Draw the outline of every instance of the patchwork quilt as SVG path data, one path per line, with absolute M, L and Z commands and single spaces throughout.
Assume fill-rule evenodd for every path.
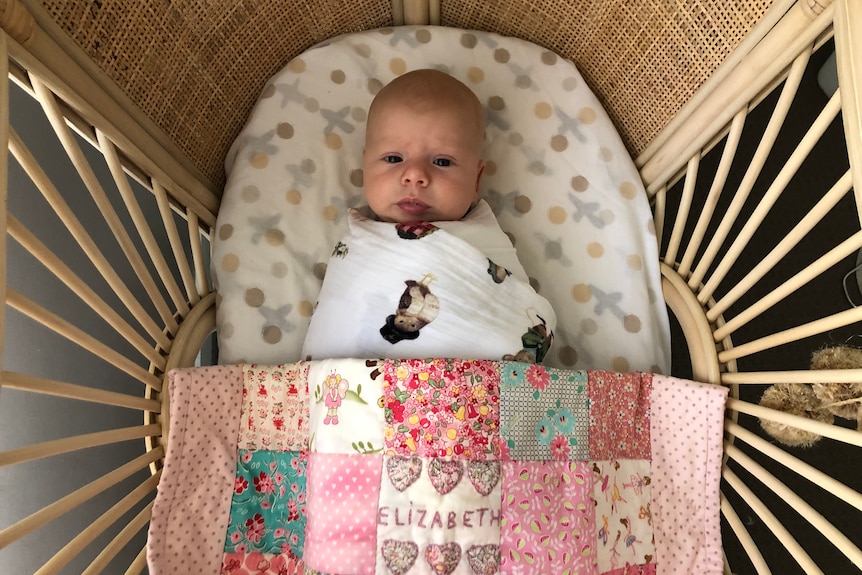
M 269 573 L 454 574 L 578 573 L 583 574 L 722 573 L 718 494 L 722 449 L 722 422 L 727 389 L 654 374 L 564 370 L 517 362 L 437 358 L 402 360 L 323 360 L 271 366 L 235 365 L 174 370 L 170 375 L 170 420 L 167 455 L 150 525 L 148 557 L 150 573 Z

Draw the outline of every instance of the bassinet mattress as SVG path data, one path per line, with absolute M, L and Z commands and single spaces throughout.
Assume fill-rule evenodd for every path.
M 174 370 L 170 375 L 170 425 L 166 460 L 150 526 L 148 557 L 151 573 L 304 573 L 304 566 L 325 573 L 437 574 L 550 573 L 612 574 L 720 574 L 722 570 L 718 491 L 722 453 L 723 417 L 727 388 L 656 375 L 552 369 L 526 363 L 447 359 L 417 360 L 376 360 L 340 359 L 271 366 L 239 365 Z
M 362 205 L 362 154 L 366 113 L 374 94 L 391 79 L 411 69 L 437 66 L 468 84 L 485 106 L 487 134 L 482 192 L 514 246 L 534 288 L 552 303 L 559 321 L 552 350 L 545 363 L 555 367 L 669 373 L 670 341 L 667 314 L 661 294 L 656 238 L 649 207 L 639 176 L 613 125 L 572 62 L 525 41 L 489 33 L 426 26 L 383 29 L 342 36 L 318 45 L 291 61 L 269 81 L 225 161 L 228 177 L 213 241 L 213 275 L 217 293 L 217 323 L 220 363 L 250 362 L 272 364 L 298 360 L 330 254 L 347 229 L 347 209 Z

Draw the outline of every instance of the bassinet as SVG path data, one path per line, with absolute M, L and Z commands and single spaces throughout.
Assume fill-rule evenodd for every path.
M 315 43 L 346 32 L 403 24 L 435 24 L 518 36 L 574 60 L 611 115 L 636 162 L 654 208 L 665 300 L 677 321 L 673 374 L 729 387 L 722 492 L 726 573 L 847 573 L 862 569 L 858 459 L 862 437 L 845 418 L 832 425 L 758 406 L 763 390 L 773 383 L 862 382 L 861 369 L 809 369 L 810 353 L 826 345 L 849 342 L 859 333 L 857 255 L 862 247 L 858 201 L 850 193 L 862 180 L 862 61 L 862 8 L 856 0 L 674 3 L 446 2 L 129 3 L 11 1 L 0 4 L 2 62 L 10 79 L 37 99 L 84 187 L 66 189 L 71 178 L 41 159 L 48 138 L 33 128 L 15 128 L 16 119 L 33 114 L 18 88 L 1 87 L 2 136 L 10 153 L 0 160 L 3 271 L 2 454 L 5 483 L 0 562 L 5 573 L 144 572 L 146 528 L 164 457 L 165 380 L 171 368 L 212 361 L 207 341 L 215 327 L 215 300 L 208 274 L 209 245 L 224 183 L 221 163 L 264 81 L 285 62 Z M 812 449 L 781 447 L 761 431 L 760 418 L 824 436 Z M 815 80 L 834 46 L 839 89 L 826 96 Z

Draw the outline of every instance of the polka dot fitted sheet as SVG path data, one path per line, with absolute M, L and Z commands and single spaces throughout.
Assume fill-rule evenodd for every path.
M 333 246 L 347 231 L 347 209 L 362 205 L 362 156 L 367 110 L 375 93 L 396 76 L 417 68 L 439 68 L 461 80 L 474 91 L 486 110 L 485 172 L 480 190 L 513 243 L 534 288 L 551 302 L 559 319 L 554 344 L 545 363 L 555 367 L 669 373 L 670 363 L 669 323 L 661 291 L 655 231 L 645 192 L 633 163 L 608 116 L 572 62 L 529 42 L 490 33 L 429 26 L 408 26 L 343 35 L 313 47 L 290 62 L 267 82 L 257 103 L 226 159 L 227 181 L 213 241 L 213 274 L 217 292 L 217 327 L 220 363 L 248 362 L 273 364 L 297 360 Z

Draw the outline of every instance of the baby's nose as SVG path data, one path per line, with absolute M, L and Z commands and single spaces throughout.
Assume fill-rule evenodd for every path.
M 411 185 L 427 186 L 429 181 L 428 173 L 422 166 L 417 163 L 411 162 L 404 169 L 401 180 L 403 185 Z

